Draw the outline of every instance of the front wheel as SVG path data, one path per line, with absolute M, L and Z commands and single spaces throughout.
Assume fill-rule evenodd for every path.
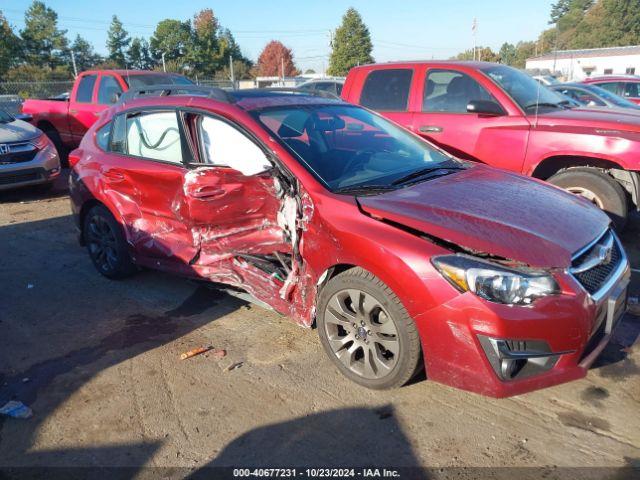
M 573 168 L 561 172 L 551 177 L 547 181 L 574 194 L 582 196 L 607 213 L 618 231 L 623 230 L 626 224 L 628 215 L 628 205 L 626 193 L 617 181 L 605 173 L 593 168 Z
M 320 293 L 317 321 L 320 340 L 330 359 L 345 376 L 359 384 L 371 389 L 386 389 L 397 388 L 408 382 L 422 367 L 420 341 L 416 326 L 399 300 L 390 288 L 372 274 L 360 268 L 352 268 L 329 280 Z

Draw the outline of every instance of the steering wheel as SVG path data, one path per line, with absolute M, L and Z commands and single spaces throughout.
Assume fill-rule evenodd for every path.
M 352 169 L 357 170 L 356 164 L 363 164 L 365 159 L 363 157 L 368 154 L 368 159 L 372 155 L 376 153 L 374 150 L 368 149 L 361 149 L 356 152 L 352 158 L 345 163 L 343 170 L 343 174 L 351 170 Z

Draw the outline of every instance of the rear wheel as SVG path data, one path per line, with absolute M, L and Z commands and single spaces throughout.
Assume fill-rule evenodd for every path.
M 416 326 L 399 300 L 390 288 L 372 274 L 360 268 L 353 268 L 332 278 L 322 289 L 318 304 L 318 330 L 322 345 L 332 361 L 344 375 L 355 382 L 372 389 L 388 389 L 400 387 L 410 380 L 422 367 L 420 341 Z
M 605 173 L 593 168 L 573 168 L 556 174 L 547 181 L 570 192 L 585 198 L 603 210 L 608 214 L 617 230 L 622 230 L 626 224 L 628 215 L 628 205 L 626 193 L 619 183 Z
M 83 231 L 84 239 L 90 257 L 95 267 L 103 275 L 112 279 L 122 279 L 131 275 L 137 270 L 129 254 L 126 241 L 120 225 L 106 207 L 99 205 L 92 208 L 85 217 Z

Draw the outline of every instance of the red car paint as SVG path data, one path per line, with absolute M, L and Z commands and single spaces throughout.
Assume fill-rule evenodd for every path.
M 113 103 L 111 98 L 101 101 L 98 96 L 103 83 L 109 82 L 113 85 L 115 80 L 122 93 L 129 89 L 128 79 L 142 75 L 157 77 L 157 82 L 172 83 L 173 79 L 179 78 L 191 83 L 183 77 L 178 75 L 152 71 L 128 70 L 97 70 L 83 72 L 76 78 L 68 100 L 60 99 L 28 99 L 23 103 L 22 112 L 33 117 L 31 123 L 41 129 L 50 136 L 57 135 L 61 143 L 58 147 L 76 148 L 89 127 L 94 124 L 101 112 L 109 108 Z M 95 77 L 95 82 L 90 90 L 90 97 L 84 101 L 78 98 L 78 90 L 81 83 L 87 77 Z M 58 138 L 51 138 L 55 142 Z
M 313 325 L 318 291 L 333 273 L 348 266 L 359 266 L 377 276 L 394 291 L 418 327 L 428 377 L 449 385 L 496 397 L 513 395 L 582 377 L 610 336 L 604 336 L 590 355 L 582 358 L 602 304 L 593 300 L 566 271 L 571 265 L 571 254 L 595 239 L 607 228 L 609 221 L 604 214 L 584 200 L 537 181 L 477 164 L 465 171 L 375 196 L 358 196 L 332 193 L 296 159 L 295 155 L 250 114 L 252 110 L 280 105 L 310 105 L 339 101 L 296 95 L 283 94 L 266 98 L 244 98 L 232 104 L 189 95 L 138 99 L 121 104 L 104 113 L 70 157 L 72 168 L 70 180 L 73 214 L 80 229 L 87 210 L 98 203 L 106 206 L 123 228 L 132 256 L 139 265 L 239 287 L 305 327 Z M 294 179 L 295 191 L 284 188 L 271 172 L 248 176 L 226 167 L 175 165 L 105 151 L 97 145 L 97 132 L 120 113 L 158 107 L 165 109 L 181 109 L 219 116 L 239 127 L 274 156 L 279 174 Z M 461 294 L 436 270 L 431 259 L 457 250 L 506 258 L 513 264 L 543 267 L 553 272 L 563 294 L 546 297 L 525 308 L 490 303 L 469 292 Z M 554 351 L 568 351 L 550 371 L 521 380 L 503 382 L 495 374 L 478 340 L 478 334 L 502 338 L 545 339 Z M 246 260 L 246 254 L 275 253 L 292 256 L 292 267 L 285 280 L 272 277 Z M 624 280 L 630 274 L 625 260 Z
M 606 76 L 590 77 L 583 80 L 582 83 L 592 84 L 597 85 L 610 91 L 637 104 L 640 104 L 640 77 L 632 75 L 604 75 Z
M 457 156 L 545 180 L 564 168 L 579 166 L 588 166 L 616 170 L 616 174 L 625 177 L 620 183 L 626 188 L 637 207 L 640 195 L 640 118 L 632 114 L 627 115 L 601 110 L 591 110 L 587 107 L 548 111 L 539 110 L 537 115 L 531 112 L 527 114 L 506 91 L 482 71 L 496 65 L 483 62 L 439 61 L 397 62 L 354 67 L 348 74 L 341 97 L 350 103 L 361 104 L 361 96 L 365 82 L 371 73 L 391 69 L 409 69 L 412 74 L 408 105 L 403 111 L 379 111 L 385 116 Z M 503 109 L 503 115 L 486 115 L 471 113 L 423 112 L 423 100 L 427 75 L 433 70 L 446 70 L 468 75 L 487 91 Z

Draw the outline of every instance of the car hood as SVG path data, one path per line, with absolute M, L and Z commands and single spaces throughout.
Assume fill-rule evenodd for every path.
M 544 182 L 484 166 L 477 165 L 462 171 L 375 196 L 358 196 L 357 200 L 364 212 L 376 218 L 384 219 L 454 244 L 471 251 L 493 255 L 539 268 L 568 268 L 572 255 L 602 233 L 608 227 L 609 219 L 604 213 L 584 199 L 567 193 Z
M 537 122 L 538 126 L 548 126 L 557 129 L 564 126 L 569 127 L 581 127 L 596 130 L 608 129 L 632 132 L 640 132 L 640 110 L 629 109 L 577 107 L 571 109 L 561 110 L 557 110 L 538 115 Z M 531 120 L 535 123 L 536 120 Z
M 0 123 L 0 143 L 6 143 L 30 140 L 38 136 L 40 132 L 36 127 L 26 122 L 19 120 L 15 120 L 7 123 Z

